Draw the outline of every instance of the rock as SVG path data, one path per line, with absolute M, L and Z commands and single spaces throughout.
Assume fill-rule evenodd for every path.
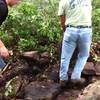
M 43 74 L 47 77 L 47 81 L 48 79 L 50 82 L 50 80 L 54 82 L 59 82 L 59 69 L 58 64 L 54 64 L 56 65 L 52 65 L 52 66 L 47 68 Z
M 48 74 L 48 79 L 53 80 L 51 81 L 58 82 L 59 80 L 59 72 L 54 70 L 54 71 L 51 72 L 49 76 Z
M 95 75 L 100 76 L 100 62 L 97 62 L 94 66 L 94 63 L 92 62 L 87 62 L 83 70 L 82 74 L 89 75 Z
M 96 75 L 100 75 L 100 62 L 97 62 L 95 66 Z
M 91 80 L 88 80 L 88 83 L 93 83 L 99 80 L 100 80 L 100 76 L 93 76 L 89 79 Z
M 26 52 L 22 53 L 20 57 L 23 59 L 25 59 L 30 65 L 31 66 L 35 64 L 36 66 L 36 64 L 41 65 L 45 65 L 49 63 L 50 59 L 49 53 L 47 52 L 45 52 L 41 54 L 36 51 L 28 51 L 30 52 Z
M 12 70 L 9 70 L 2 75 L 4 76 L 0 78 L 0 88 L 4 86 L 5 86 L 6 83 L 15 77 L 19 75 L 24 75 L 27 74 L 25 75 L 30 74 L 32 73 L 34 76 L 34 73 L 32 72 L 33 70 L 29 68 L 28 64 L 24 62 L 24 65 L 23 62 L 20 62 L 18 65 L 13 67 Z
M 49 57 L 49 53 L 47 52 L 45 52 L 41 54 L 41 57 Z
M 93 62 L 87 62 L 83 70 L 82 74 L 89 75 L 95 75 L 95 71 L 94 64 Z
M 19 84 L 19 87 L 18 90 L 16 91 L 16 99 L 23 99 L 24 98 L 24 89 L 29 84 L 30 81 L 30 77 L 29 76 L 23 75 L 23 76 L 22 75 L 18 76 L 18 80 L 16 80 L 15 91 L 18 83 Z M 20 83 L 20 84 L 19 83 Z
M 57 98 L 56 100 L 76 100 L 78 96 L 78 94 L 82 91 L 80 90 L 75 90 L 77 89 L 72 90 L 74 89 L 70 89 L 68 90 L 67 88 L 67 91 L 62 92 Z
M 48 52 L 45 52 L 40 55 L 40 60 L 39 58 L 40 64 L 44 65 L 42 64 L 48 64 L 50 61 L 50 56 Z
M 37 63 L 39 60 L 40 56 L 38 52 L 36 51 L 28 51 L 30 52 L 26 52 L 22 53 L 20 57 L 23 59 L 24 59 L 30 64 L 31 61 L 33 63 L 31 64 Z
M 60 92 L 60 88 L 59 84 L 55 83 L 40 82 L 33 82 L 29 84 L 25 89 L 25 93 L 24 100 L 53 100 L 58 93 Z
M 34 58 L 32 57 L 39 54 L 38 53 L 37 51 L 28 51 L 30 52 L 26 52 L 22 53 L 22 56 L 30 58 Z
M 91 84 L 85 88 L 82 94 L 81 93 L 77 99 L 78 100 L 100 100 L 100 80 L 97 81 Z

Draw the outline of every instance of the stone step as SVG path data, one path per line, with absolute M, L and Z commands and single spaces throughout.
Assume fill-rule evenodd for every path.
M 41 82 L 35 81 L 37 82 L 33 82 L 28 85 L 25 89 L 25 91 L 24 100 L 52 100 L 58 95 L 60 91 L 60 87 L 58 83 L 51 83 L 45 82 Z

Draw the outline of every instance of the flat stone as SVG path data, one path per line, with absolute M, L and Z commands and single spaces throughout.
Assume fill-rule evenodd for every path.
M 22 53 L 22 57 L 23 56 L 31 58 L 39 52 L 36 51 L 28 51 L 30 52 L 26 52 Z
M 59 94 L 60 90 L 60 88 L 59 84 L 55 83 L 41 82 L 35 81 L 37 82 L 33 82 L 28 85 L 25 89 L 25 93 L 24 100 L 52 100 L 56 97 L 54 96 L 58 96 L 56 95 Z
M 28 51 L 30 52 L 25 52 L 20 55 L 21 58 L 26 60 L 30 65 L 38 64 L 39 65 L 45 65 L 49 63 L 50 61 L 50 56 L 48 52 L 44 52 L 40 54 L 39 52 L 35 51 Z
M 78 100 L 100 100 L 100 80 L 99 80 L 95 82 L 86 87 L 83 91 L 83 93 L 81 93 L 77 99 Z
M 95 75 L 96 73 L 95 72 L 94 63 L 92 62 L 87 62 L 83 70 L 82 74 L 89 75 Z
M 39 53 L 36 51 L 27 51 L 29 52 L 25 52 L 21 54 L 21 57 L 27 60 L 28 61 L 32 60 L 33 61 L 39 61 L 39 57 L 40 57 Z

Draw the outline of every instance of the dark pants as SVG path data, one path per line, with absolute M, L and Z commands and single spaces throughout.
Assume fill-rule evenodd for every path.
M 5 0 L 0 0 L 0 26 L 2 23 L 6 18 L 8 14 L 8 8 L 6 3 Z

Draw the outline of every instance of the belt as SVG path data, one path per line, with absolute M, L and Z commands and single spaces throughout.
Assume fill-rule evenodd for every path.
M 91 26 L 86 26 L 80 25 L 78 26 L 68 25 L 65 27 L 69 27 L 80 28 L 91 28 Z

